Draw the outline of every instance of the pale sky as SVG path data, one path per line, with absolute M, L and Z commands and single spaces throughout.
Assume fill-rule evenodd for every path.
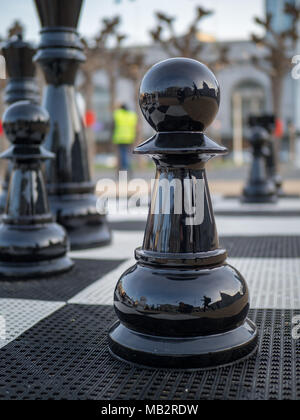
M 202 6 L 208 9 L 215 10 L 215 14 L 211 17 L 206 18 L 201 28 L 206 32 L 214 36 L 219 40 L 248 39 L 250 34 L 258 29 L 253 22 L 253 16 L 264 16 L 264 0 L 118 0 L 85 0 L 81 16 L 79 31 L 87 38 L 95 34 L 100 26 L 101 19 L 105 17 L 112 17 L 119 13 L 122 17 L 122 25 L 121 30 L 128 35 L 127 44 L 145 44 L 150 42 L 149 31 L 155 27 L 154 11 L 162 11 L 172 16 L 177 16 L 176 26 L 179 33 L 183 32 L 193 17 L 195 7 Z M 33 0 L 0 0 L 0 33 L 3 37 L 12 21 L 16 19 L 22 20 L 26 27 L 26 38 L 34 41 L 38 40 L 39 25 Z

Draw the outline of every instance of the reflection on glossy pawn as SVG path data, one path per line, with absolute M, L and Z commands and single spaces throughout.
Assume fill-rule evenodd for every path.
M 72 249 L 83 249 L 110 244 L 111 234 L 105 216 L 99 214 L 96 207 L 97 199 L 95 192 L 95 185 L 91 180 L 88 156 L 88 149 L 83 119 L 77 103 L 75 87 L 75 80 L 80 63 L 84 61 L 83 44 L 76 30 L 82 6 L 83 0 L 62 0 L 58 1 L 46 0 L 35 0 L 36 5 L 42 27 L 40 44 L 35 59 L 42 68 L 46 82 L 43 98 L 43 104 L 50 114 L 51 119 L 50 130 L 45 142 L 45 147 L 56 155 L 55 159 L 46 163 L 46 177 L 51 209 L 58 222 L 66 228 Z
M 154 66 L 143 79 L 140 91 L 140 104 L 144 117 L 158 133 L 135 149 L 135 153 L 152 155 L 157 168 L 156 179 L 143 244 L 136 252 L 137 264 L 127 270 L 120 279 L 115 289 L 114 304 L 119 321 L 109 330 L 109 348 L 113 355 L 128 362 L 153 367 L 195 369 L 225 364 L 241 359 L 255 350 L 257 343 L 257 328 L 247 317 L 249 306 L 249 295 L 247 285 L 241 274 L 226 263 L 226 251 L 220 248 L 205 169 L 206 162 L 214 156 L 226 153 L 225 149 L 206 136 L 203 132 L 213 121 L 219 109 L 220 95 L 219 85 L 212 72 L 204 65 L 194 60 L 179 58 L 164 61 Z
M 4 99 L 6 104 L 9 105 L 22 100 L 28 100 L 34 103 L 39 103 L 39 93 L 35 76 L 36 70 L 32 60 L 35 53 L 33 46 L 29 43 L 24 41 L 21 34 L 13 37 L 3 45 L 2 52 L 5 59 L 8 77 Z M 12 168 L 12 164 L 9 164 L 6 169 L 0 197 L 0 215 L 4 212 L 7 196 L 8 185 Z
M 65 230 L 53 221 L 52 215 L 49 211 L 48 200 L 41 168 L 41 161 L 54 158 L 53 154 L 45 150 L 41 145 L 49 129 L 49 116 L 46 110 L 28 101 L 21 101 L 10 106 L 5 113 L 3 119 L 3 126 L 7 137 L 13 145 L 0 156 L 13 162 L 13 167 L 9 185 L 6 209 L 0 227 L 0 279 L 7 278 L 15 278 L 22 280 L 27 278 L 48 276 L 68 270 L 73 266 L 73 262 L 68 258 L 67 253 L 69 246 Z
M 273 179 L 268 176 L 266 165 L 266 157 L 269 152 L 268 148 L 270 140 L 267 130 L 261 127 L 252 127 L 252 133 L 250 142 L 253 150 L 252 152 L 253 156 L 249 179 L 243 193 L 242 201 L 249 203 L 275 203 L 277 200 L 277 189 Z

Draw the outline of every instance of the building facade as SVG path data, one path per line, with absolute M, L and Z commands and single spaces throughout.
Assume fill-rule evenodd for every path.
M 292 23 L 292 17 L 284 13 L 285 5 L 288 3 L 294 6 L 296 5 L 297 0 L 266 0 L 266 14 L 272 14 L 273 18 L 272 19 L 272 26 L 275 31 L 280 33 L 281 32 L 287 30 L 291 27 Z

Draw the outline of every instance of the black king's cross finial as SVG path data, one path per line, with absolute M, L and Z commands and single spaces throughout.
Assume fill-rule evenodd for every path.
M 41 146 L 49 129 L 49 117 L 48 112 L 39 106 L 28 101 L 21 101 L 10 106 L 6 111 L 3 117 L 3 125 L 6 136 L 13 145 L 0 156 L 13 162 L 13 167 L 10 179 L 6 208 L 0 227 L 0 277 L 16 278 L 23 279 L 34 277 L 42 277 L 66 271 L 74 265 L 67 255 L 68 247 L 68 241 L 66 233 L 62 227 L 55 223 L 49 210 L 47 194 L 40 163 L 55 156 Z
M 219 85 L 213 73 L 205 66 L 194 60 L 177 58 L 167 60 L 156 65 L 147 73 L 142 82 L 140 92 L 140 104 L 144 117 L 158 133 L 135 149 L 135 153 L 152 155 L 157 166 L 156 183 L 153 190 L 152 201 L 142 247 L 136 250 L 137 264 L 124 273 L 117 284 L 114 297 L 114 305 L 119 320 L 111 329 L 109 335 L 109 345 L 111 353 L 126 361 L 148 366 L 178 368 L 201 368 L 230 363 L 251 353 L 257 346 L 257 331 L 255 326 L 247 317 L 249 306 L 249 294 L 245 280 L 235 269 L 226 263 L 226 251 L 220 248 L 205 169 L 206 161 L 217 155 L 223 154 L 227 151 L 202 133 L 213 121 L 219 109 L 220 95 Z

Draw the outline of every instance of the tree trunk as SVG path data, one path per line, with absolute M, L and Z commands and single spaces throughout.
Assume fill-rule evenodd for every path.
M 115 111 L 116 107 L 116 91 L 117 85 L 116 87 L 117 82 L 117 78 L 113 69 L 108 75 L 109 75 L 109 84 L 110 102 L 110 112 L 112 113 Z
M 283 89 L 284 77 L 280 76 L 278 76 L 272 78 L 272 85 L 273 105 L 273 111 L 276 118 L 282 119 L 282 103 Z
M 273 105 L 273 111 L 276 119 L 280 119 L 282 121 L 283 114 L 282 113 L 282 105 L 283 89 L 284 77 L 280 76 L 274 76 L 271 81 L 272 85 Z M 277 171 L 279 170 L 280 158 L 281 143 L 281 139 L 279 138 L 273 139 L 274 143 L 274 153 L 275 163 Z
M 110 104 L 110 108 L 111 118 L 112 122 L 111 127 L 113 127 L 113 114 L 116 108 L 117 104 L 116 94 L 117 86 L 117 80 L 118 80 L 114 69 L 112 67 L 110 73 L 108 70 L 107 74 L 109 79 L 109 88 Z M 109 147 L 110 152 L 113 152 L 116 156 L 117 154 L 118 162 L 118 168 L 120 168 L 120 161 L 118 153 L 117 146 L 113 144 L 112 137 L 113 139 L 113 129 L 111 129 L 111 135 Z
M 93 96 L 94 90 L 93 77 L 91 73 L 84 73 L 85 81 L 82 87 L 82 93 L 85 100 L 86 110 L 93 110 Z M 95 175 L 94 174 L 94 160 L 96 151 L 95 150 L 95 136 L 92 127 L 86 127 L 86 134 L 90 167 L 91 176 Z

